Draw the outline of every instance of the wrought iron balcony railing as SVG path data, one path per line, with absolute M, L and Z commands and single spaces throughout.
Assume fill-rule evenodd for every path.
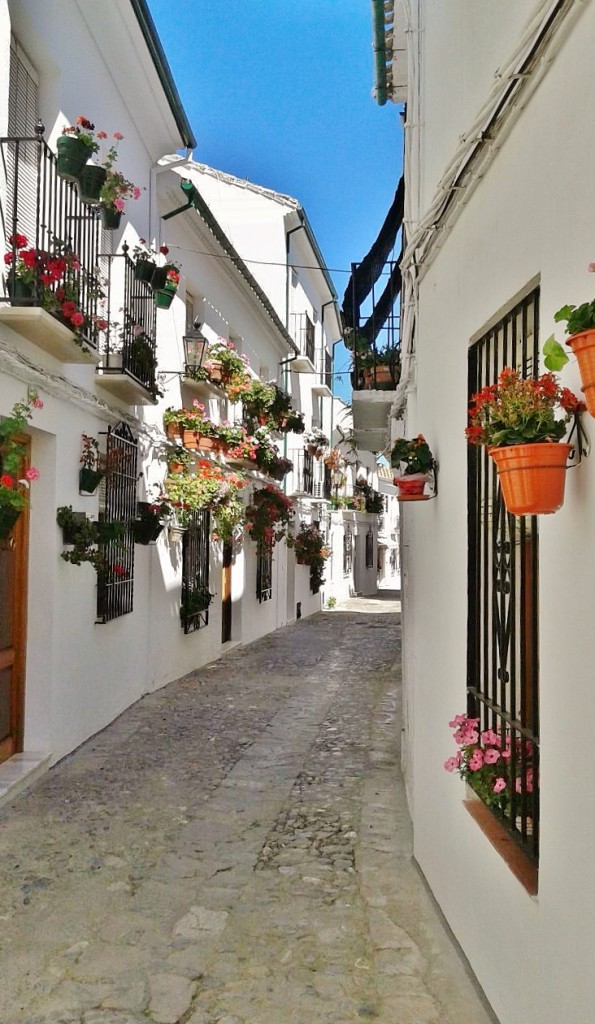
M 156 394 L 156 310 L 150 286 L 147 282 L 135 279 L 134 264 L 128 254 L 128 247 L 125 243 L 122 253 L 114 255 L 107 254 L 100 257 L 102 266 L 105 270 L 105 319 L 107 323 L 100 345 L 102 360 L 101 375 L 109 379 L 110 375 L 128 374 L 151 393 Z M 121 272 L 114 272 L 117 265 Z
M 76 186 L 60 178 L 56 171 L 56 157 L 43 139 L 43 126 L 35 137 L 5 137 L 0 139 L 0 219 L 6 247 L 3 281 L 0 290 L 0 303 L 42 308 L 78 335 L 90 349 L 96 349 L 99 335 L 98 310 L 102 289 L 97 268 L 100 230 L 97 208 L 81 203 Z
M 386 262 L 383 273 L 387 276 L 383 280 L 376 266 L 367 267 L 363 264 L 352 264 L 352 276 L 350 288 L 351 307 L 343 309 L 348 325 L 345 334 L 345 344 L 351 350 L 353 365 L 351 377 L 353 390 L 394 390 L 400 378 L 401 365 L 400 358 L 399 314 L 395 307 L 400 292 L 401 282 L 399 264 L 395 262 Z

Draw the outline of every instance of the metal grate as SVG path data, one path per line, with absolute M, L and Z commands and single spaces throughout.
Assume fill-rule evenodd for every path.
M 480 719 L 480 729 L 493 729 L 509 740 L 511 751 L 507 809 L 494 811 L 530 858 L 537 862 L 539 845 L 539 800 L 538 777 L 539 735 L 538 661 L 538 517 L 516 517 L 506 512 L 500 493 L 495 466 L 484 448 L 468 445 L 468 520 L 469 542 L 468 586 L 468 677 L 469 713 Z M 496 381 L 500 370 L 510 365 L 524 377 L 536 376 L 538 363 L 538 322 L 539 290 L 534 290 L 472 346 L 469 355 L 469 395 Z
M 105 566 L 104 570 L 98 573 L 97 615 L 99 623 L 105 623 L 133 611 L 134 569 L 134 541 L 131 522 L 136 516 L 137 504 L 136 492 L 137 474 L 137 442 L 133 437 L 129 428 L 124 422 L 113 428 L 108 429 L 106 451 L 105 506 L 99 517 L 99 521 L 106 524 L 121 522 L 126 524 L 126 530 L 123 537 L 100 545 Z
M 350 574 L 352 570 L 353 558 L 353 537 L 351 528 L 348 524 L 344 529 L 343 544 L 343 574 L 346 576 Z
M 306 356 L 313 365 L 315 361 L 315 326 L 306 312 L 292 315 L 293 327 L 292 333 L 301 354 Z
M 272 573 L 273 555 L 272 550 L 263 545 L 260 541 L 257 548 L 257 567 L 256 596 L 260 604 L 272 598 Z
M 209 587 L 210 525 L 210 512 L 206 509 L 196 511 L 183 537 L 183 549 L 181 604 L 180 612 L 181 624 L 185 634 L 197 630 L 203 625 L 208 625 L 208 606 L 210 602 Z M 206 602 L 205 608 L 199 606 Z

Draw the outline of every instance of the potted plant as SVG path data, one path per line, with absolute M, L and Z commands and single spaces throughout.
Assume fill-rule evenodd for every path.
M 108 158 L 106 178 L 101 188 L 99 199 L 102 224 L 106 230 L 116 230 L 120 225 L 121 217 L 125 207 L 125 202 L 130 199 L 137 200 L 141 194 L 141 189 L 125 178 L 122 172 L 113 169 L 113 160 L 111 164 Z M 117 132 L 117 137 L 122 138 Z
M 201 509 L 210 509 L 216 529 L 212 539 L 230 539 L 236 527 L 241 521 L 244 509 L 241 493 L 247 481 L 238 474 L 226 471 L 220 464 L 206 460 L 199 460 L 194 474 L 184 473 L 171 474 L 164 482 L 162 495 L 159 500 L 167 502 L 172 508 L 175 529 L 186 529 L 191 525 L 196 512 Z
M 192 408 L 183 408 L 175 410 L 171 408 L 166 409 L 163 416 L 164 425 L 167 435 L 170 439 L 181 438 L 183 444 L 186 448 L 206 450 L 216 450 L 216 425 L 206 414 L 206 407 L 196 399 L 193 399 Z
M 99 164 L 88 163 L 83 166 L 76 178 L 79 197 L 82 203 L 90 205 L 99 205 L 102 200 L 102 195 L 108 176 L 112 171 L 117 158 L 119 142 L 125 137 L 119 132 L 115 132 L 111 143 L 105 156 L 101 154 Z M 108 138 L 106 131 L 98 131 L 95 136 L 102 146 Z
M 165 245 L 160 246 L 158 250 L 153 250 L 143 238 L 139 238 L 139 243 L 132 249 L 132 258 L 134 265 L 134 275 L 136 280 L 143 281 L 151 285 L 154 273 L 157 268 L 157 262 L 160 255 L 167 256 L 169 252 L 169 248 Z
M 210 346 L 205 364 L 209 378 L 214 383 L 220 383 L 224 385 L 233 385 L 241 388 L 246 386 L 249 380 L 248 370 L 249 364 L 247 357 L 238 353 L 233 342 L 220 338 Z
M 318 593 L 321 585 L 325 581 L 324 572 L 325 562 L 331 554 L 330 548 L 327 547 L 323 535 L 315 524 L 302 524 L 294 538 L 288 537 L 287 541 L 288 547 L 294 547 L 297 563 L 310 567 L 310 587 L 313 594 Z
M 448 758 L 444 764 L 445 771 L 459 775 L 474 791 L 487 806 L 498 810 L 505 815 L 510 814 L 511 794 L 532 793 L 537 783 L 533 760 L 533 745 L 520 737 L 513 741 L 508 730 L 487 729 L 480 732 L 479 725 L 480 719 L 458 714 L 449 724 L 459 749 L 456 754 Z
M 34 408 L 43 408 L 43 404 L 36 391 L 31 390 L 24 401 L 15 403 L 9 416 L 0 421 L 0 540 L 8 539 L 22 512 L 28 505 L 30 483 L 39 478 L 39 473 L 35 467 L 24 468 L 26 449 L 18 440 L 18 436 L 23 432 L 32 416 Z
M 329 448 L 330 443 L 328 438 L 324 433 L 321 428 L 315 427 L 310 431 L 304 433 L 303 437 L 306 448 L 309 454 L 313 455 L 316 459 L 320 459 L 327 448 Z
M 59 176 L 68 181 L 74 182 L 89 158 L 101 148 L 95 137 L 95 125 L 82 115 L 76 118 L 75 125 L 63 127 L 61 136 L 57 139 L 57 160 L 56 169 Z
M 270 410 L 275 400 L 276 394 L 275 384 L 269 382 L 265 382 L 257 378 L 251 380 L 241 396 L 244 409 L 246 415 L 250 420 L 254 420 L 262 426 L 267 425 Z
M 151 282 L 151 287 L 153 291 L 153 300 L 157 308 L 162 309 L 169 309 L 172 303 L 174 297 L 178 290 L 180 278 L 179 265 L 169 260 L 163 267 L 158 267 L 154 270 Z
M 146 545 L 156 541 L 162 531 L 166 521 L 172 517 L 172 509 L 170 504 L 162 499 L 154 502 L 137 502 L 137 517 L 132 522 L 132 530 L 135 543 Z
M 207 611 L 215 595 L 209 591 L 208 586 L 195 586 L 194 588 L 186 587 L 183 591 L 180 608 L 180 616 L 182 624 L 185 627 L 199 615 Z
M 410 439 L 401 438 L 396 441 L 391 452 L 391 464 L 392 468 L 404 467 L 401 474 L 393 478 L 399 492 L 398 496 L 400 500 L 416 499 L 424 496 L 424 489 L 430 473 L 435 467 L 435 461 L 431 451 L 423 435 L 419 434 L 416 438 Z
M 489 454 L 496 464 L 504 502 L 509 512 L 516 515 L 553 513 L 563 505 L 566 463 L 573 445 L 560 442 L 571 419 L 585 407 L 569 389 L 560 387 L 554 374 L 549 372 L 537 378 L 522 379 L 514 368 L 504 368 L 500 374 L 497 383 L 485 387 L 472 397 L 469 413 L 469 425 L 466 430 L 467 440 L 473 444 L 486 446 Z M 556 413 L 562 411 L 562 418 L 556 419 Z
M 96 438 L 83 433 L 82 436 L 82 451 L 80 460 L 81 466 L 79 473 L 79 492 L 88 495 L 94 494 L 105 474 L 105 468 L 102 463 L 102 458 L 99 451 L 99 444 Z
M 121 521 L 90 520 L 84 512 L 74 512 L 71 506 L 62 506 L 57 509 L 56 520 L 63 532 L 63 545 L 72 545 L 72 552 L 63 552 L 61 556 L 64 560 L 76 565 L 88 562 L 98 571 L 102 570 L 105 566 L 105 556 L 98 546 L 116 543 L 124 537 L 128 525 Z
M 245 528 L 251 539 L 267 550 L 271 551 L 276 542 L 286 535 L 287 526 L 291 521 L 295 511 L 293 501 L 272 484 L 268 484 L 264 487 L 254 491 L 251 502 L 245 510 Z
M 554 314 L 554 321 L 566 323 L 567 340 L 566 344 L 577 358 L 586 407 L 591 416 L 595 416 L 595 300 L 577 306 L 569 304 L 564 306 Z M 545 365 L 550 370 L 559 371 L 568 361 L 568 356 L 553 335 L 544 344 Z M 589 265 L 589 271 L 595 271 L 595 262 Z

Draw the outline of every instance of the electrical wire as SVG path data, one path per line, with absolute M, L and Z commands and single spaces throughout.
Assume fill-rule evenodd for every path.
M 319 271 L 326 271 L 330 273 L 338 273 L 351 275 L 351 269 L 335 268 L 331 268 L 319 265 L 305 265 L 282 262 L 251 259 L 241 256 L 243 263 L 267 266 L 275 266 L 293 269 L 303 269 Z M 226 259 L 231 260 L 231 256 L 227 254 L 217 254 L 195 249 L 191 249 L 169 242 L 167 247 L 171 250 L 175 249 L 181 252 L 196 255 L 200 255 L 222 260 Z M 388 276 L 390 271 L 382 271 L 381 276 Z

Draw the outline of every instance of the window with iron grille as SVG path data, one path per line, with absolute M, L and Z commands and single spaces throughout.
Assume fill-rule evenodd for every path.
M 273 551 L 260 541 L 257 546 L 257 565 L 256 596 L 260 604 L 272 598 L 272 577 Z
M 510 746 L 510 760 L 502 767 L 508 781 L 503 809 L 491 808 L 534 863 L 538 860 L 539 822 L 538 760 L 539 754 L 538 625 L 538 517 L 516 517 L 507 512 L 500 493 L 495 466 L 484 447 L 468 446 L 468 521 L 469 543 L 468 583 L 468 680 L 469 714 L 480 719 L 480 731 L 492 729 Z M 539 289 L 533 290 L 471 347 L 469 355 L 469 395 L 494 382 L 504 367 L 514 367 L 524 379 L 538 375 L 538 333 Z
M 180 614 L 181 624 L 185 634 L 197 630 L 203 625 L 208 625 L 208 610 L 211 599 L 209 588 L 210 532 L 210 514 L 208 510 L 202 509 L 195 512 L 189 525 L 183 536 L 182 581 Z
M 374 562 L 374 543 L 373 532 L 371 526 L 366 534 L 365 543 L 365 564 L 367 569 L 373 568 Z
M 137 482 L 137 442 L 133 437 L 129 428 L 124 422 L 108 430 L 106 442 L 106 465 L 108 469 L 104 482 L 103 505 L 99 514 L 99 521 L 106 524 L 123 523 L 126 527 L 123 535 L 107 541 L 100 545 L 105 569 L 98 573 L 97 618 L 102 624 L 133 611 L 134 569 L 134 543 L 131 522 L 136 516 L 137 506 L 136 488 Z
M 343 574 L 347 575 L 351 574 L 353 558 L 353 539 L 351 527 L 347 525 L 344 530 L 343 543 Z

